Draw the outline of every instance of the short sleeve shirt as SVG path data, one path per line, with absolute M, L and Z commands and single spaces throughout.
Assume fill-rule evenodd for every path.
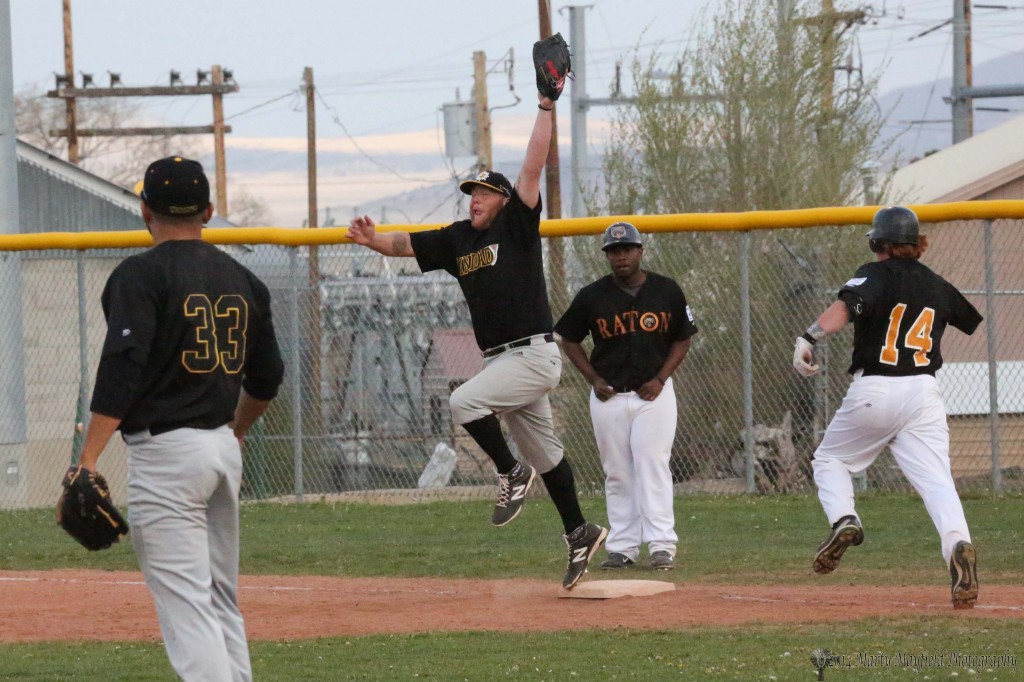
M 522 201 L 514 190 L 512 196 L 487 230 L 474 229 L 469 220 L 461 220 L 441 229 L 410 234 L 411 244 L 420 268 L 424 272 L 442 269 L 458 279 L 468 305 L 478 346 L 483 350 L 523 338 L 552 332 L 552 318 L 547 295 L 539 230 L 541 203 L 531 210 Z
M 865 375 L 902 376 L 925 374 L 934 375 L 942 365 L 941 343 L 945 329 L 950 325 L 969 335 L 973 333 L 983 319 L 975 307 L 951 284 L 917 260 L 903 259 L 887 259 L 862 265 L 840 290 L 838 295 L 854 313 L 854 346 L 850 374 L 862 369 Z
M 687 339 L 697 333 L 694 317 L 681 288 L 673 279 L 648 271 L 645 280 L 634 297 L 616 284 L 612 275 L 608 275 L 581 289 L 555 326 L 555 331 L 566 340 L 580 344 L 589 334 L 595 344 L 589 361 L 601 377 L 615 387 L 623 386 L 634 389 L 653 378 L 663 365 L 673 343 Z

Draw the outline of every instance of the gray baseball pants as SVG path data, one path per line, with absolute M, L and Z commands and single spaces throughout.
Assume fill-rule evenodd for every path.
M 146 584 L 153 597 L 167 654 L 176 673 L 187 682 L 250 682 L 252 675 L 244 622 L 237 604 L 239 548 L 239 491 L 242 474 L 241 451 L 231 429 L 226 426 L 211 430 L 179 429 L 153 436 L 148 431 L 124 435 L 128 448 L 128 505 L 132 541 Z
M 559 384 L 562 362 L 561 354 L 555 342 L 545 343 L 511 349 L 484 361 L 484 367 L 479 373 L 453 391 L 450 402 L 453 421 L 459 426 L 496 413 L 504 420 L 523 457 L 540 475 L 552 470 L 563 459 L 563 446 L 554 432 L 554 423 L 548 393 Z

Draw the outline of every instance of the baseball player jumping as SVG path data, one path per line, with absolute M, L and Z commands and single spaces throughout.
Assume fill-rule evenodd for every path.
M 823 509 L 832 527 L 829 536 L 819 547 L 812 569 L 824 575 L 833 571 L 848 548 L 863 543 L 864 533 L 855 509 L 851 475 L 865 470 L 888 444 L 899 467 L 921 497 L 939 535 L 942 557 L 950 569 L 952 602 L 955 609 L 972 608 L 977 600 L 976 552 L 952 476 L 949 458 L 949 434 L 945 409 L 935 373 L 942 366 L 941 339 L 948 324 L 970 336 L 984 318 L 956 288 L 918 261 L 928 246 L 914 211 L 895 205 L 877 211 L 867 237 L 877 260 L 861 266 L 839 292 L 838 298 L 796 342 L 793 361 L 796 371 L 807 378 L 819 371 L 813 357 L 814 344 L 854 321 L 853 360 L 849 370 L 854 379 L 814 455 L 813 471 Z
M 610 530 L 606 545 L 609 553 L 601 568 L 611 570 L 634 566 L 643 543 L 647 543 L 652 567 L 660 571 L 673 569 L 678 539 L 674 529 L 672 474 L 669 465 L 677 418 L 676 402 L 671 375 L 685 359 L 697 328 L 681 287 L 672 279 L 640 268 L 643 250 L 640 234 L 633 224 L 621 222 L 606 228 L 602 247 L 613 272 L 581 289 L 555 327 L 567 356 L 591 385 L 590 408 L 594 430 L 606 478 L 605 489 Z M 589 360 L 581 344 L 589 333 L 595 346 Z
M 142 216 L 155 244 L 148 252 L 126 258 L 109 277 L 101 299 L 107 327 L 80 464 L 92 472 L 113 433 L 119 429 L 128 447 L 128 512 L 132 523 L 131 538 L 143 575 L 154 600 L 167 654 L 177 674 L 185 681 L 246 681 L 252 678 L 246 634 L 237 599 L 239 556 L 239 492 L 242 476 L 241 443 L 249 427 L 261 416 L 277 393 L 284 370 L 272 322 L 269 290 L 256 276 L 214 246 L 202 241 L 202 229 L 213 213 L 208 181 L 199 162 L 170 156 L 152 163 L 146 171 L 142 193 Z
M 378 233 L 369 215 L 351 220 L 349 237 L 355 242 L 387 256 L 415 257 L 423 272 L 442 269 L 457 278 L 469 307 L 475 336 L 484 358 L 483 370 L 453 391 L 449 402 L 454 423 L 463 426 L 494 463 L 498 476 L 498 497 L 491 523 L 502 527 L 518 515 L 535 476 L 539 473 L 563 523 L 569 559 L 562 586 L 571 590 L 586 571 L 590 560 L 604 541 L 608 530 L 585 520 L 576 495 L 573 472 L 563 453 L 563 446 L 555 434 L 548 393 L 559 384 L 562 356 L 553 340 L 552 317 L 546 291 L 539 228 L 541 208 L 540 180 L 551 139 L 553 99 L 539 92 L 539 109 L 515 187 L 498 172 L 485 171 L 459 185 L 462 192 L 471 196 L 470 217 L 435 231 Z M 520 462 L 511 454 L 497 415 L 502 415 L 526 462 Z

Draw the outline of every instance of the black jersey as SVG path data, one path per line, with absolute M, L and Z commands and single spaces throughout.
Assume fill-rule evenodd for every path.
M 547 295 L 539 230 L 541 201 L 533 210 L 526 206 L 519 197 L 514 190 L 509 201 L 496 216 L 487 230 L 474 230 L 469 219 L 456 222 L 444 228 L 410 234 L 412 247 L 422 272 L 443 269 L 457 278 L 467 301 L 478 346 L 483 350 L 536 334 L 551 333 L 552 318 Z
M 124 260 L 111 274 L 102 295 L 102 304 L 108 327 L 91 404 L 92 411 L 123 420 L 120 429 L 127 434 L 147 429 L 157 433 L 183 427 L 210 429 L 232 422 L 242 385 L 255 399 L 272 400 L 283 378 L 283 365 L 273 326 L 268 289 L 254 274 L 212 245 L 198 240 L 171 240 Z
M 634 390 L 654 377 L 664 364 L 672 343 L 690 338 L 697 332 L 693 316 L 680 286 L 670 278 L 649 271 L 635 298 L 618 286 L 610 274 L 584 287 L 575 297 L 555 326 L 555 331 L 566 340 L 579 344 L 589 334 L 595 344 L 589 361 L 599 375 L 613 387 Z
M 901 376 L 927 374 L 934 375 L 942 365 L 941 342 L 946 326 L 951 325 L 970 336 L 983 319 L 975 307 L 952 285 L 917 260 L 901 259 L 887 259 L 862 265 L 839 292 L 839 298 L 845 302 L 854 322 L 854 347 L 850 374 L 862 369 L 865 375 Z

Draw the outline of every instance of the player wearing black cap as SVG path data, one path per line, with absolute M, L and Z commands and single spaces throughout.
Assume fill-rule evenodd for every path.
M 972 608 L 977 600 L 976 552 L 950 470 L 948 425 L 942 396 L 934 375 L 943 363 L 940 345 L 947 325 L 971 335 L 983 319 L 973 305 L 952 285 L 918 261 L 928 246 L 926 236 L 920 235 L 917 215 L 908 208 L 897 206 L 879 209 L 868 234 L 870 250 L 876 254 L 876 261 L 862 265 L 840 290 L 837 299 L 795 343 L 793 365 L 802 376 L 812 376 L 820 369 L 813 361 L 814 343 L 854 322 L 854 343 L 851 367 L 852 383 L 814 455 L 813 468 L 820 500 L 832 530 L 818 549 L 812 568 L 822 574 L 833 572 L 848 547 L 861 545 L 865 534 L 855 510 L 851 475 L 867 469 L 887 444 L 901 470 L 920 495 L 940 537 L 940 552 L 951 573 L 951 595 L 954 608 Z
M 682 288 L 672 279 L 641 268 L 643 248 L 639 232 L 631 223 L 617 222 L 605 229 L 602 248 L 613 272 L 581 289 L 555 327 L 567 356 L 591 385 L 590 408 L 595 436 L 606 478 L 605 489 L 610 530 L 607 541 L 608 559 L 601 564 L 603 569 L 623 569 L 636 563 L 642 545 L 647 543 L 652 567 L 659 570 L 673 569 L 678 539 L 674 529 L 673 484 L 669 462 L 678 417 L 671 375 L 684 360 L 697 330 Z M 589 360 L 581 343 L 589 334 L 594 344 Z
M 107 325 L 80 465 L 94 472 L 103 449 L 118 429 L 128 446 L 128 502 L 133 546 L 155 605 L 168 656 L 176 672 L 184 680 L 252 680 L 244 622 L 237 604 L 239 545 L 239 491 L 242 475 L 241 444 L 249 427 L 264 413 L 283 379 L 283 366 L 271 317 L 269 290 L 255 275 L 201 237 L 202 228 L 212 215 L 208 181 L 199 162 L 170 156 L 149 165 L 143 183 L 141 212 L 155 244 L 149 251 L 125 259 L 109 277 L 101 298 Z
M 539 227 L 541 209 L 540 178 L 550 144 L 553 101 L 539 94 L 539 109 L 515 187 L 500 173 L 487 170 L 460 184 L 461 191 L 471 196 L 469 217 L 441 229 L 410 234 L 402 232 L 378 233 L 369 215 L 351 220 L 351 240 L 388 256 L 415 257 L 422 271 L 444 270 L 457 278 L 469 306 L 475 337 L 483 355 L 484 369 L 451 393 L 450 405 L 454 423 L 462 425 L 493 461 L 498 475 L 498 500 L 492 516 L 493 525 L 503 526 L 515 518 L 535 477 L 539 473 L 563 523 L 569 556 L 563 587 L 571 589 L 586 571 L 590 559 L 604 541 L 608 531 L 584 519 L 576 495 L 573 473 L 555 431 L 548 393 L 560 382 L 561 356 L 552 334 L 552 317 L 546 292 Z M 526 461 L 518 462 L 505 441 L 497 415 L 501 414 Z

